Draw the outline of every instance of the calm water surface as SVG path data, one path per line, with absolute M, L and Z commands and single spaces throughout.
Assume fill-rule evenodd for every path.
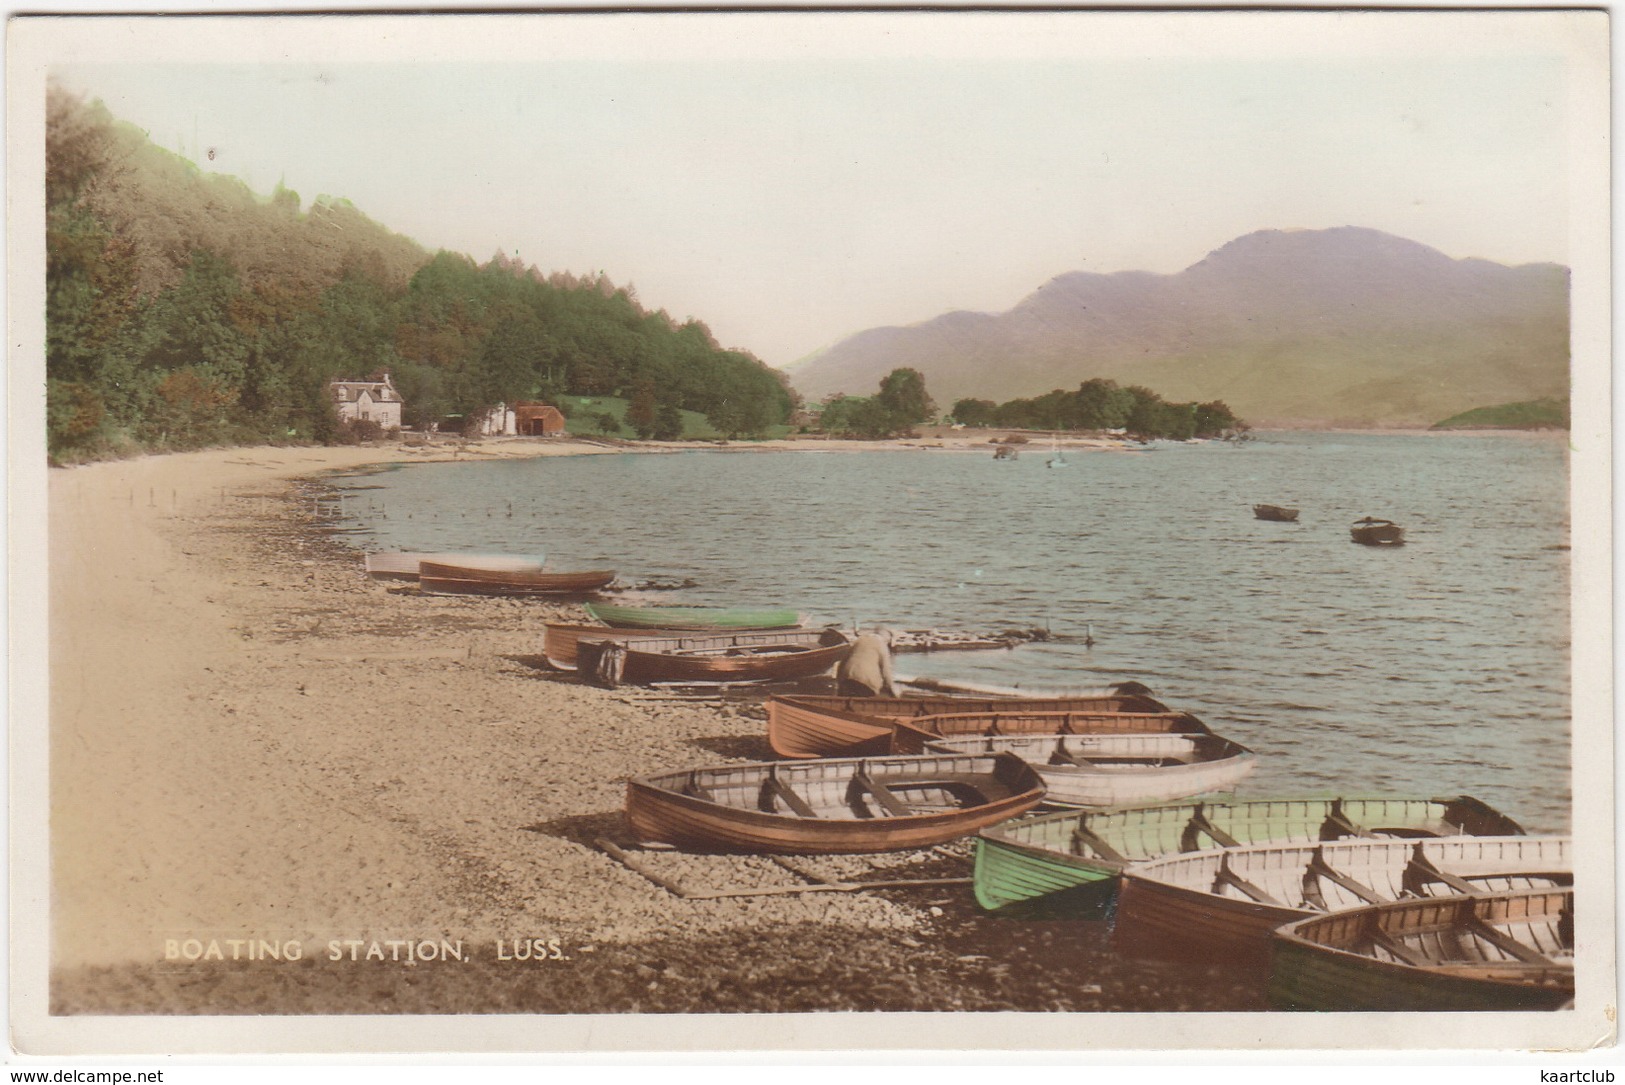
M 1567 459 L 1562 441 L 1524 436 L 1269 435 L 1243 446 L 1163 445 L 1132 453 L 1068 452 L 1066 469 L 1048 469 L 1042 448 L 1005 463 L 988 454 L 917 451 L 733 454 L 706 451 L 423 465 L 339 482 L 365 549 L 544 551 L 555 567 L 615 567 L 624 579 L 692 578 L 700 587 L 647 595 L 647 600 L 691 604 L 777 603 L 799 607 L 820 621 L 982 631 L 1012 626 L 1049 628 L 1057 640 L 1008 651 L 901 656 L 898 670 L 1021 686 L 1094 685 L 1132 677 L 1261 755 L 1246 793 L 1474 793 L 1537 831 L 1567 831 L 1570 823 Z M 1347 525 L 1367 514 L 1404 524 L 1408 546 L 1384 550 L 1352 544 Z M 1296 525 L 1253 520 L 1255 501 L 1300 507 Z

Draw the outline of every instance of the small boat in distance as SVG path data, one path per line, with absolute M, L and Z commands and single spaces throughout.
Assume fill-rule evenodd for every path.
M 1378 904 L 1298 921 L 1275 931 L 1268 993 L 1273 1007 L 1286 1010 L 1393 1011 L 1555 1010 L 1566 1006 L 1574 997 L 1573 888 L 1542 888 L 1479 896 L 1458 896 Z
M 374 579 L 418 580 L 422 562 L 442 563 L 491 571 L 538 572 L 545 568 L 542 554 L 516 556 L 489 554 L 443 552 L 379 552 L 364 554 L 364 571 Z
M 1277 522 L 1296 522 L 1299 514 L 1299 509 L 1266 504 L 1256 504 L 1251 508 L 1256 519 Z
M 957 753 L 1013 753 L 1032 765 L 1046 785 L 1046 805 L 1099 809 L 1143 805 L 1231 790 L 1257 767 L 1255 753 L 1217 734 L 1137 733 L 1028 736 L 974 736 L 942 739 L 927 744 L 930 752 Z
M 823 674 L 840 664 L 852 650 L 852 639 L 838 629 L 742 631 L 708 635 L 626 639 L 616 637 L 613 629 L 607 636 L 577 638 L 577 668 L 610 689 L 623 684 L 681 683 L 698 684 L 729 684 L 795 680 Z
M 1045 908 L 1097 914 L 1115 893 L 1115 878 L 1128 863 L 1144 861 L 1179 852 L 1268 842 L 1301 843 L 1354 837 L 1403 838 L 1524 835 L 1518 823 L 1474 797 L 1459 796 L 1442 798 L 1282 798 L 1219 802 L 1203 801 L 1099 811 L 1077 811 L 1029 816 L 982 832 L 976 842 L 974 890 L 980 906 L 990 911 L 1031 900 L 1042 901 Z
M 767 629 L 796 627 L 804 624 L 805 616 L 795 610 L 784 608 L 739 608 L 667 606 L 660 605 L 640 606 L 588 603 L 583 607 L 592 617 L 608 626 L 619 628 L 709 631 L 727 629 Z
M 1013 446 L 1006 444 L 998 446 L 995 450 L 994 457 L 995 460 L 1013 460 L 1017 458 L 1018 454 L 1018 450 Z
M 1058 441 L 1058 436 L 1052 435 L 1052 442 L 1051 457 L 1047 462 L 1046 466 L 1050 468 L 1065 467 L 1069 466 L 1060 448 Z
M 419 582 L 421 590 L 440 593 L 515 596 L 590 594 L 606 586 L 615 579 L 616 573 L 612 570 L 568 572 L 552 572 L 535 570 L 490 570 L 471 565 L 424 561 L 420 563 Z
M 1404 532 L 1401 527 L 1388 520 L 1366 517 L 1354 522 L 1351 528 L 1351 539 L 1356 543 L 1371 546 L 1395 546 L 1402 545 L 1404 541 Z
M 869 853 L 927 847 L 965 836 L 1031 809 L 1043 799 L 1044 785 L 1030 766 L 1012 755 L 930 755 L 926 756 L 754 763 L 677 771 L 629 780 L 624 813 L 636 839 L 702 851 L 791 854 Z

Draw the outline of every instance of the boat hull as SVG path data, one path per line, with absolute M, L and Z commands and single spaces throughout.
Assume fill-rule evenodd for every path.
M 518 556 L 473 554 L 461 554 L 450 552 L 383 552 L 365 554 L 364 568 L 368 575 L 376 579 L 419 581 L 421 563 L 425 562 L 449 564 L 461 567 L 476 567 L 490 571 L 539 572 L 545 567 L 542 555 Z
M 1368 520 L 1356 522 L 1351 528 L 1351 538 L 1353 542 L 1369 546 L 1398 546 L 1404 544 L 1404 529 L 1392 522 Z
M 774 630 L 706 636 L 625 640 L 613 637 L 577 639 L 578 668 L 603 685 L 673 683 L 702 684 L 731 684 L 797 680 L 827 673 L 850 654 L 852 643 L 840 630 L 805 631 Z
M 1407 893 L 1408 868 L 1418 849 L 1428 862 L 1483 892 L 1554 886 L 1572 878 L 1572 860 L 1567 837 L 1471 837 L 1415 841 L 1345 840 L 1313 845 L 1263 845 L 1215 849 L 1131 864 L 1123 870 L 1113 933 L 1118 946 L 1127 952 L 1224 963 L 1248 969 L 1268 969 L 1271 934 L 1277 927 L 1324 912 L 1359 907 L 1370 902 L 1326 876 L 1307 877 L 1315 858 L 1385 902 Z M 1447 883 L 1427 882 L 1418 891 L 1441 896 Z M 1269 895 L 1261 901 L 1236 885 L 1236 879 Z M 1306 899 L 1311 884 L 1323 901 L 1314 904 Z
M 1253 510 L 1256 519 L 1277 522 L 1296 522 L 1300 510 L 1270 505 L 1254 505 Z
M 994 712 L 953 712 L 893 721 L 892 751 L 896 753 L 920 753 L 941 739 L 987 736 L 1128 735 L 1212 735 L 1207 725 L 1189 713 L 1166 712 L 1024 711 L 1001 710 Z
M 794 628 L 803 624 L 804 616 L 797 611 L 781 608 L 718 608 L 655 606 L 640 607 L 590 603 L 585 608 L 591 616 L 608 626 L 616 628 L 692 631 L 743 630 Z
M 455 565 L 424 561 L 420 565 L 419 584 L 425 590 L 440 593 L 518 596 L 588 594 L 604 588 L 616 578 L 613 570 L 556 572 L 501 570 L 488 570 L 466 565 Z
M 1299 921 L 1275 932 L 1268 995 L 1277 1009 L 1339 1011 L 1437 1011 L 1552 1010 L 1566 1005 L 1574 996 L 1572 890 L 1535 890 L 1517 893 L 1398 902 Z M 1521 946 L 1530 959 L 1520 960 L 1505 947 Z M 1493 931 L 1489 938 L 1475 933 L 1475 929 Z M 1404 953 L 1414 954 L 1413 962 L 1398 959 Z
M 1109 811 L 1083 811 L 1029 816 L 981 833 L 975 846 L 974 892 L 979 904 L 988 911 L 1040 900 L 1047 909 L 1066 911 L 1065 892 L 1086 886 L 1101 886 L 1106 897 L 1116 895 L 1115 877 L 1129 861 L 1142 861 L 1219 844 L 1214 832 L 1241 844 L 1309 842 L 1366 834 L 1396 838 L 1469 835 L 1520 836 L 1524 831 L 1516 822 L 1473 797 L 1407 799 L 1405 798 L 1281 799 L 1170 804 Z M 1110 857 L 1088 844 L 1091 837 L 1120 858 Z M 1086 899 L 1084 908 L 1092 913 L 1096 902 Z
M 786 854 L 869 853 L 927 847 L 965 836 L 1031 809 L 1043 798 L 1043 785 L 1028 765 L 1011 756 L 929 756 L 762 763 L 689 770 L 629 781 L 625 811 L 628 827 L 638 840 L 702 851 Z M 907 813 L 891 813 L 857 782 L 860 773 L 907 803 Z M 774 795 L 777 786 L 793 791 L 806 808 L 799 814 Z
M 780 758 L 801 758 L 878 755 L 890 752 L 895 720 L 952 712 L 992 712 L 1013 708 L 1115 712 L 1154 712 L 1166 710 L 1162 703 L 1144 695 L 1103 693 L 1097 696 L 1033 699 L 1025 698 L 972 696 L 902 697 L 773 696 L 767 700 L 767 741 Z
M 561 671 L 577 671 L 579 661 L 579 642 L 583 639 L 610 640 L 620 642 L 647 640 L 675 639 L 693 635 L 692 631 L 676 629 L 619 629 L 598 625 L 584 625 L 560 623 L 549 623 L 544 627 L 543 654 L 551 666 Z M 753 632 L 748 629 L 735 632 Z
M 1256 757 L 1249 749 L 1216 735 L 1156 734 L 1107 734 L 1028 737 L 979 737 L 939 740 L 928 745 L 929 750 L 947 752 L 1010 752 L 1033 765 L 1046 786 L 1046 805 L 1101 809 L 1124 806 L 1142 806 L 1232 789 L 1256 768 Z

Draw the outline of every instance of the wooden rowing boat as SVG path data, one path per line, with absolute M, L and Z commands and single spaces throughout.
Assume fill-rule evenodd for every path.
M 635 838 L 697 850 L 757 853 L 865 853 L 927 847 L 964 836 L 1030 809 L 1042 799 L 1045 787 L 1031 767 L 1012 755 L 929 755 L 925 756 L 756 763 L 676 771 L 629 781 L 624 813 Z
M 1165 711 L 1167 706 L 1147 695 L 1106 690 L 1086 695 L 1051 698 L 958 695 L 905 697 L 798 695 L 772 696 L 766 701 L 768 743 L 780 757 L 797 758 L 883 754 L 891 751 L 893 724 L 896 720 L 956 711 L 989 712 L 1020 709 L 1062 711 L 1143 712 Z
M 376 579 L 419 580 L 421 562 L 441 563 L 494 571 L 530 572 L 543 570 L 544 564 L 542 555 L 518 556 L 487 554 L 467 554 L 447 552 L 380 552 L 364 554 L 364 568 L 367 574 Z
M 649 629 L 614 629 L 600 625 L 548 623 L 544 625 L 543 654 L 551 666 L 558 670 L 575 671 L 578 666 L 578 646 L 581 638 L 613 639 L 623 641 L 678 638 L 692 634 L 683 630 Z
M 1244 968 L 1268 964 L 1271 932 L 1282 925 L 1322 913 L 1398 900 L 1403 896 L 1474 894 L 1565 885 L 1572 881 L 1571 847 L 1567 837 L 1509 836 L 1411 840 L 1352 839 L 1310 844 L 1268 844 L 1214 849 L 1132 863 L 1123 870 L 1113 929 L 1120 947 L 1126 951 L 1230 963 Z
M 1151 734 L 1072 734 L 1029 736 L 977 736 L 941 739 L 927 744 L 930 752 L 979 753 L 1011 752 L 1034 766 L 1046 785 L 1046 805 L 1103 808 L 1148 804 L 1231 790 L 1257 766 L 1254 752 L 1216 734 L 1155 733 Z
M 618 628 L 704 631 L 750 629 L 794 628 L 803 624 L 805 616 L 793 610 L 781 608 L 744 608 L 614 605 L 602 603 L 589 603 L 584 605 L 589 615 L 608 626 Z
M 1213 847 L 1278 842 L 1306 843 L 1350 837 L 1402 838 L 1523 835 L 1517 822 L 1477 799 L 1467 796 L 1430 799 L 1380 798 L 1294 798 L 1169 804 L 1109 811 L 1074 811 L 1025 817 L 982 832 L 975 845 L 974 893 L 979 904 L 990 911 L 1031 901 L 1047 910 L 1098 915 L 1116 893 L 1116 876 L 1129 863 Z
M 1298 509 L 1265 504 L 1258 504 L 1253 506 L 1254 517 L 1260 520 L 1279 522 L 1296 522 L 1299 514 Z
M 469 565 L 422 561 L 420 565 L 419 583 L 422 590 L 445 593 L 518 596 L 587 594 L 605 587 L 615 579 L 616 573 L 612 570 L 556 572 L 533 570 L 488 570 Z
M 1573 889 L 1542 889 L 1484 895 L 1398 901 L 1300 920 L 1275 931 L 1268 992 L 1271 1003 L 1278 1009 L 1341 1011 L 1428 1011 L 1549 1010 L 1561 1008 L 1574 997 Z
M 1003 706 L 994 711 L 974 712 L 960 711 L 892 720 L 891 751 L 898 754 L 921 753 L 938 739 L 966 737 L 1137 734 L 1149 735 L 1162 734 L 1211 735 L 1211 728 L 1192 714 L 1180 712 L 1111 712 L 1080 710 L 1037 710 Z
M 1354 542 L 1370 546 L 1395 546 L 1402 545 L 1404 541 L 1404 529 L 1388 520 L 1366 517 L 1354 522 L 1351 528 L 1351 537 Z
M 578 668 L 610 688 L 623 684 L 681 683 L 721 684 L 794 680 L 823 674 L 838 665 L 851 652 L 852 640 L 838 629 L 816 631 L 774 630 L 706 635 L 627 639 L 615 636 L 579 637 L 577 641 Z

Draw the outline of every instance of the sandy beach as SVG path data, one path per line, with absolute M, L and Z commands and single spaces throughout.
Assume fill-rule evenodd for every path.
M 440 458 L 591 454 L 615 449 L 567 441 L 491 440 L 472 446 L 228 449 L 97 464 L 49 472 L 52 1012 L 61 1013 L 333 1013 L 763 1009 L 1095 1009 L 1258 1008 L 1255 995 L 1203 974 L 1113 963 L 1102 924 L 1042 923 L 1017 927 L 979 916 L 964 887 L 683 901 L 602 853 L 594 839 L 627 840 L 620 819 L 626 777 L 665 768 L 768 756 L 759 704 L 678 700 L 640 690 L 602 690 L 550 671 L 539 657 L 543 622 L 581 615 L 573 604 L 435 596 L 365 576 L 355 554 L 335 540 L 316 500 L 321 472 Z M 643 858 L 662 877 L 709 888 L 797 884 L 799 875 L 764 859 L 651 853 Z M 963 845 L 897 856 L 796 861 L 805 872 L 838 880 L 890 869 L 905 877 L 968 877 Z M 421 958 L 409 969 L 387 955 L 428 942 L 432 957 L 457 944 L 472 969 Z M 552 980 L 538 986 L 536 966 L 514 967 L 515 947 L 549 946 Z M 1094 962 L 1085 975 L 1055 979 L 1041 966 L 1058 952 Z

